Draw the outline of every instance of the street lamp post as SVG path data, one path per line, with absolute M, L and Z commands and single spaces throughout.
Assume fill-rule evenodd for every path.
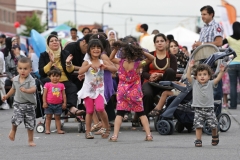
M 102 28 L 103 30 L 104 22 L 104 6 L 107 4 L 109 4 L 109 7 L 111 7 L 111 2 L 105 2 L 102 6 Z
M 132 18 L 130 17 L 128 18 L 126 18 L 125 23 L 125 36 L 127 36 L 127 20 L 133 21 L 132 20 Z

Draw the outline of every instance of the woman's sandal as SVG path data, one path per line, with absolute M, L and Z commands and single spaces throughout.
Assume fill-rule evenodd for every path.
M 84 110 L 78 110 L 78 108 L 75 112 L 75 116 L 80 116 L 86 113 L 85 112 Z
M 117 140 L 118 136 L 113 135 L 109 140 L 109 142 L 117 142 Z
M 99 123 L 95 124 L 91 127 L 91 132 L 93 132 L 97 131 L 102 128 L 102 125 L 100 121 Z
M 101 135 L 102 138 L 104 139 L 109 137 L 110 133 L 110 131 L 105 128 L 102 128 L 103 132 Z
M 195 147 L 202 147 L 202 141 L 198 139 L 196 140 L 195 140 L 194 144 L 195 142 Z
M 212 136 L 213 140 L 212 138 L 212 145 L 214 146 L 218 145 L 219 141 L 219 135 L 215 135 L 217 136 Z M 216 141 L 216 139 L 217 139 L 217 140 Z
M 92 132 L 88 132 L 90 133 L 85 133 L 85 138 L 88 139 L 94 139 L 94 135 L 93 137 Z
M 153 109 L 148 115 L 150 117 L 154 117 L 159 116 L 162 112 L 162 110 Z
M 97 132 L 94 132 L 94 135 L 102 135 L 104 132 L 104 128 L 100 128 Z
M 153 136 L 151 135 L 147 135 L 145 139 L 145 141 L 153 141 Z

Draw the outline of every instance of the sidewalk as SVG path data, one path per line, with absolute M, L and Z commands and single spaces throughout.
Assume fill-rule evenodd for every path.
M 233 120 L 237 122 L 240 127 L 240 104 L 239 106 L 238 104 L 237 109 L 228 109 L 222 110 L 223 114 L 225 112 L 229 114 L 232 120 L 233 122 Z

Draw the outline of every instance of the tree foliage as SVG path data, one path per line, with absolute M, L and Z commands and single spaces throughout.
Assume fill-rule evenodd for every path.
M 76 28 L 76 24 L 72 23 L 74 22 L 68 21 L 63 23 L 65 24 L 72 28 Z
M 41 22 L 36 13 L 35 13 L 31 16 L 33 17 L 26 17 L 26 23 L 25 21 L 26 30 L 25 30 L 20 34 L 24 36 L 30 37 L 30 33 L 32 29 L 34 29 L 38 32 L 41 33 L 45 31 L 46 24 L 42 25 Z

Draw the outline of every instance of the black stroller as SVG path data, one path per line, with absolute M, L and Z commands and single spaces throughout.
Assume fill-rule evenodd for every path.
M 163 112 L 160 116 L 156 117 L 154 121 L 155 129 L 162 135 L 172 135 L 175 129 L 179 132 L 183 131 L 186 126 L 188 132 L 191 132 L 193 127 L 194 114 L 194 110 L 191 106 L 192 100 L 192 87 L 188 84 L 187 80 L 183 74 L 181 81 L 188 85 L 185 87 L 181 86 L 173 82 L 169 81 L 163 81 L 155 86 L 161 88 L 167 87 L 167 90 L 174 88 L 182 92 L 177 96 L 173 96 L 168 98 L 165 105 L 166 106 Z M 231 60 L 236 57 L 236 53 L 230 47 L 223 52 L 218 52 L 214 51 L 215 53 L 210 55 L 207 59 L 202 56 L 204 56 L 201 52 L 207 48 L 219 50 L 215 46 L 208 44 L 204 45 L 192 54 L 191 59 L 194 59 L 196 64 L 202 63 L 207 64 L 212 67 L 215 71 L 215 75 L 218 73 L 220 64 L 225 62 L 227 66 Z M 214 108 L 217 118 L 219 122 L 218 129 L 223 132 L 225 132 L 230 128 L 231 124 L 231 120 L 228 114 L 224 113 L 221 113 L 221 101 L 214 101 Z M 205 123 L 203 130 L 206 134 L 211 135 L 211 128 Z M 177 120 L 174 128 L 173 118 Z M 231 54 L 232 58 L 228 58 Z

